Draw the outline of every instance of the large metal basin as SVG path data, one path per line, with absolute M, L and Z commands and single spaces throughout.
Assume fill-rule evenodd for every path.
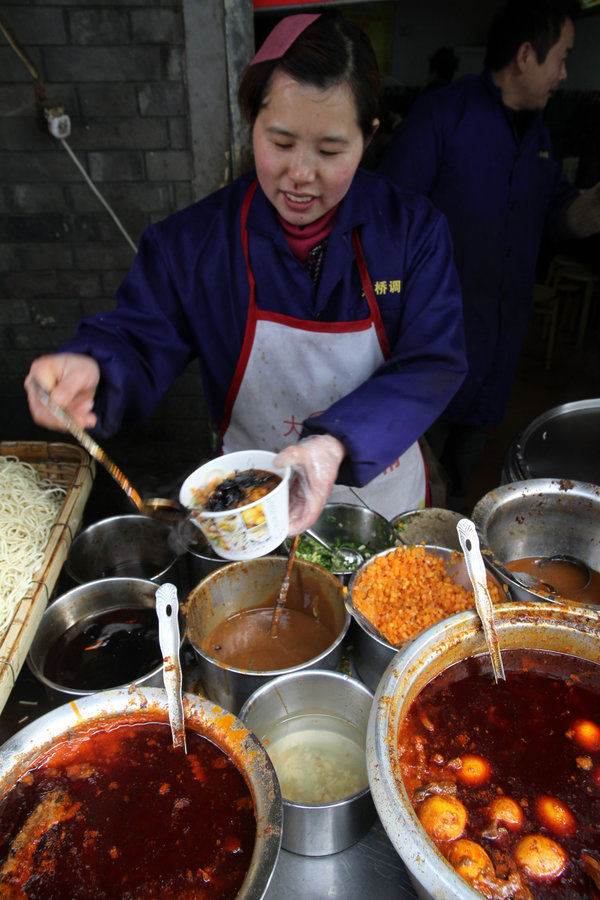
M 256 737 L 237 719 L 228 712 L 197 696 L 187 694 L 183 697 L 186 728 L 195 730 L 220 747 L 242 772 L 253 795 L 256 819 L 256 840 L 249 868 L 238 895 L 238 900 L 259 900 L 264 896 L 277 861 L 281 842 L 282 820 L 282 804 L 278 781 L 268 756 Z M 73 732 L 90 730 L 96 721 L 103 724 L 112 717 L 118 719 L 125 715 L 144 720 L 168 722 L 166 692 L 157 688 L 138 688 L 100 692 L 59 707 L 41 717 L 15 735 L 0 748 L 0 797 L 32 763 L 36 757 L 58 743 L 69 739 Z
M 600 486 L 567 480 L 547 479 L 531 479 L 503 485 L 487 493 L 475 506 L 472 514 L 486 562 L 501 581 L 507 584 L 513 598 L 525 600 L 540 599 L 538 595 L 519 584 L 505 564 L 516 559 L 564 554 L 578 557 L 592 569 L 600 572 Z
M 394 773 L 398 771 L 397 736 L 399 727 L 412 702 L 429 681 L 449 666 L 468 657 L 487 652 L 479 617 L 473 612 L 460 613 L 429 628 L 397 654 L 388 667 L 375 694 L 367 731 L 367 764 L 372 795 L 383 827 L 406 866 L 418 896 L 427 900 L 481 900 L 482 895 L 471 888 L 453 869 L 426 834 L 414 811 L 402 782 Z M 598 662 L 598 643 L 600 635 L 600 618 L 596 612 L 582 607 L 567 608 L 532 602 L 515 602 L 496 606 L 496 622 L 501 649 L 538 649 L 561 652 Z

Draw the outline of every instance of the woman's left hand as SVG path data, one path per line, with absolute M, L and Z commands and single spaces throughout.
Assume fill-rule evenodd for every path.
M 290 466 L 292 470 L 290 486 L 289 535 L 294 535 L 300 533 L 313 524 L 321 513 L 336 479 L 340 465 L 346 452 L 343 444 L 336 438 L 327 434 L 309 436 L 286 448 L 275 457 L 274 464 L 282 468 Z

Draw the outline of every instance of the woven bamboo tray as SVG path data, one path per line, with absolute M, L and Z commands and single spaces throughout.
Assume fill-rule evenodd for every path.
M 49 537 L 41 567 L 34 575 L 29 588 L 23 597 L 7 630 L 0 635 L 0 711 L 3 709 L 25 660 L 42 615 L 50 599 L 71 543 L 80 528 L 84 508 L 92 486 L 95 473 L 95 464 L 86 451 L 74 444 L 60 443 L 2 441 L 0 445 L 0 455 L 13 456 L 33 466 L 41 477 L 48 478 L 66 490 L 65 498 Z

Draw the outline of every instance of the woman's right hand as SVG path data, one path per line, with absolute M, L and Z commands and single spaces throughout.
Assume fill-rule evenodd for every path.
M 96 389 L 100 378 L 100 369 L 96 360 L 87 355 L 71 353 L 60 353 L 40 357 L 33 362 L 24 384 L 32 417 L 37 424 L 56 431 L 66 431 L 66 429 L 42 403 L 32 383 L 33 378 L 51 395 L 52 400 L 66 411 L 81 428 L 88 429 L 96 426 L 97 418 L 92 411 Z

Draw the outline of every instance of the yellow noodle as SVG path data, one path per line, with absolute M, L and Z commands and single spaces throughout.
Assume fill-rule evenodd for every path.
M 41 566 L 49 536 L 63 501 L 65 489 L 40 476 L 32 465 L 11 456 L 0 456 L 0 635 L 7 629 L 21 600 L 25 596 L 35 574 Z

